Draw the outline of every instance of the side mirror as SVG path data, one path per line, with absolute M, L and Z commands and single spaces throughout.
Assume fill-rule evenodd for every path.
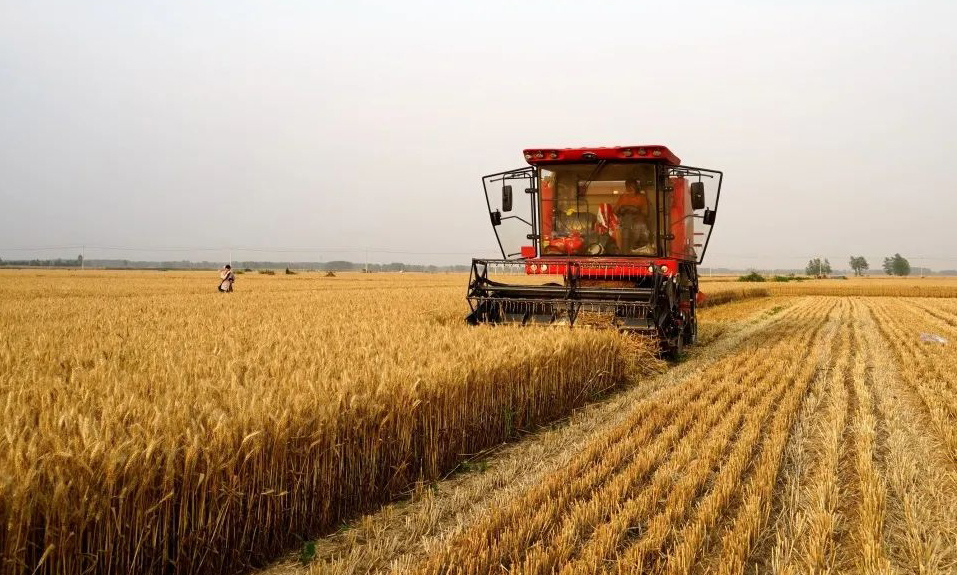
M 504 185 L 502 189 L 502 211 L 507 212 L 512 211 L 512 186 L 508 185 Z
M 716 215 L 716 211 L 710 209 L 706 209 L 703 218 L 703 223 L 710 226 L 714 224 Z
M 490 213 L 491 222 L 493 226 L 497 226 L 501 225 L 502 219 L 501 212 L 498 210 Z
M 706 208 L 705 199 L 705 191 L 703 182 L 692 182 L 690 186 L 691 205 L 693 210 L 700 210 Z

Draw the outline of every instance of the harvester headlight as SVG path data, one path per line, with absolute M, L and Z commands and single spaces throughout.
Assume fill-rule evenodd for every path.
M 539 151 L 537 153 L 536 151 L 535 157 L 538 159 L 543 159 L 544 157 L 544 156 L 543 152 Z
M 639 148 L 637 151 L 638 155 L 646 155 L 647 152 L 645 148 Z
M 653 265 L 649 265 L 647 269 L 650 274 L 653 274 L 655 270 L 654 266 Z
M 552 159 L 557 159 L 558 157 L 558 153 L 554 151 L 553 151 L 549 153 L 549 157 Z
M 632 151 L 631 149 L 626 149 L 622 150 L 622 155 L 626 157 L 631 157 L 633 152 Z
M 526 159 L 531 159 L 533 157 L 531 153 L 526 152 L 524 155 Z
M 668 269 L 667 265 L 662 265 L 661 268 L 660 267 L 662 273 L 667 274 L 669 270 Z
M 661 150 L 657 149 L 655 149 L 652 153 L 652 155 L 656 157 L 660 157 L 661 155 Z
M 536 264 L 532 264 L 531 267 L 531 269 L 533 272 L 537 272 L 538 270 L 538 265 Z
M 544 273 L 547 271 L 547 265 L 545 264 L 541 264 L 540 266 L 540 270 L 543 274 Z

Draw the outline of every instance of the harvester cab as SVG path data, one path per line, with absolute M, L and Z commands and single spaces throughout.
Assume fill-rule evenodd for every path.
M 607 325 L 656 337 L 665 353 L 674 356 L 687 344 L 694 344 L 697 334 L 698 266 L 703 260 L 714 224 L 723 175 L 720 171 L 682 165 L 679 159 L 665 146 L 652 145 L 604 148 L 528 149 L 523 152 L 529 166 L 484 176 L 483 183 L 490 219 L 501 253 L 501 259 L 473 259 L 467 297 L 472 312 L 466 318 L 470 324 L 495 323 L 575 325 L 585 323 Z

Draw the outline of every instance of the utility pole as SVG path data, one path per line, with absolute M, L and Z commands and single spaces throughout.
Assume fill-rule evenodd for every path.
M 85 245 L 81 247 L 81 271 L 85 270 L 85 259 L 86 261 L 85 254 Z

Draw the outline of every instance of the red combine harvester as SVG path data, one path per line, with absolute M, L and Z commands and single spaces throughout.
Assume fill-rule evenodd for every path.
M 678 355 L 684 345 L 695 343 L 697 332 L 695 313 L 698 300 L 698 267 L 705 253 L 715 219 L 723 174 L 719 171 L 686 166 L 667 148 L 659 145 L 524 150 L 529 167 L 484 176 L 483 182 L 490 218 L 504 259 L 473 259 L 467 298 L 472 311 L 466 318 L 470 324 L 497 323 L 574 325 L 585 317 L 600 317 L 620 329 L 656 336 L 665 355 Z M 515 192 L 527 194 L 527 200 L 512 202 Z

